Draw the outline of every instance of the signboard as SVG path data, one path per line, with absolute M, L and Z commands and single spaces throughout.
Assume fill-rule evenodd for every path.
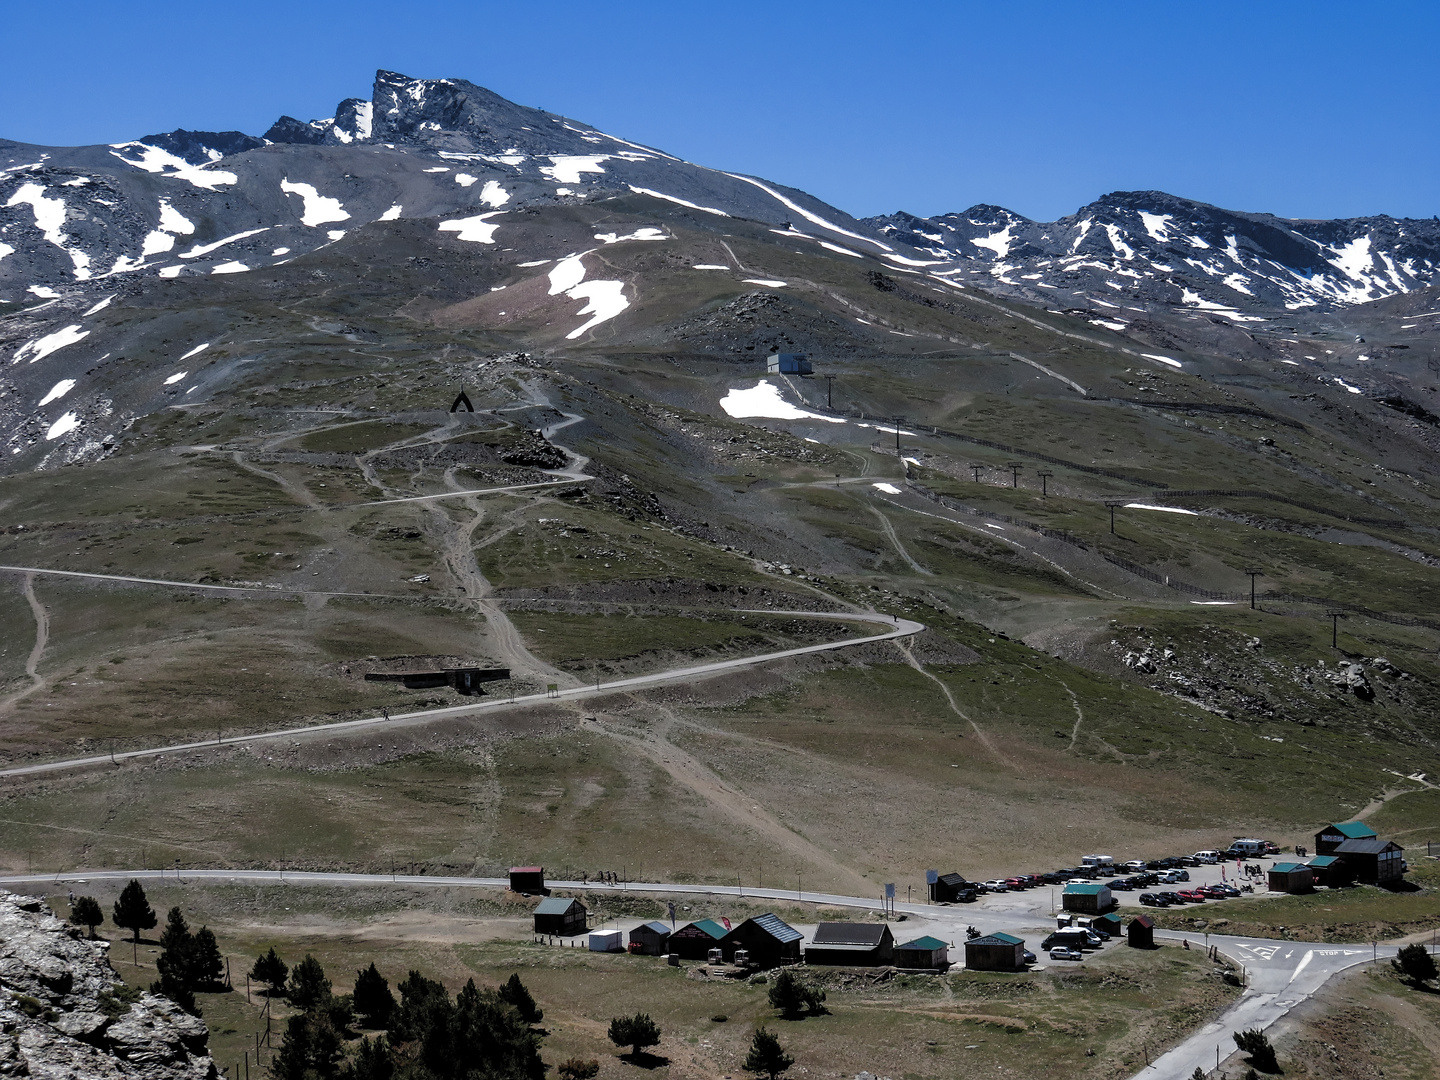
M 885 895 L 886 899 L 894 899 L 895 895 L 895 883 L 886 883 L 884 887 L 885 889 Z
M 925 877 L 927 885 L 934 885 L 938 880 L 938 871 L 931 869 L 925 871 Z

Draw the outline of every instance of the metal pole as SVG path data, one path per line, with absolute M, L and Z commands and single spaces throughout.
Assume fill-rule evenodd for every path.
M 896 449 L 898 453 L 901 448 L 900 435 L 901 437 L 901 417 L 895 417 L 896 431 Z
M 1110 512 L 1110 533 L 1115 534 L 1114 518 L 1115 508 L 1115 504 L 1111 503 L 1112 504 L 1107 504 Z
M 969 467 L 973 474 L 973 480 L 977 485 L 980 481 L 979 476 L 980 472 L 983 468 L 983 465 L 979 464 L 971 464 Z
M 827 409 L 833 410 L 833 402 L 832 398 L 834 375 L 826 375 L 825 378 L 827 382 Z

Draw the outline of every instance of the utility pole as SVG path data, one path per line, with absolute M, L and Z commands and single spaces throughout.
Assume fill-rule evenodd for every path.
M 1123 501 L 1106 500 L 1105 503 L 1109 510 L 1110 518 L 1110 533 L 1115 535 L 1115 510 L 1117 506 L 1124 505 Z
M 833 384 L 836 376 L 832 374 L 828 374 L 824 376 L 827 383 L 827 409 L 833 410 Z
M 1256 609 L 1257 605 L 1256 600 L 1256 578 L 1263 575 L 1263 569 L 1251 567 L 1245 569 L 1244 573 L 1250 577 L 1251 585 L 1251 590 L 1250 605 L 1252 610 Z
M 983 464 L 972 463 L 967 467 L 972 471 L 974 482 L 978 485 L 980 481 L 979 476 L 981 471 L 984 467 Z
M 1023 463 L 1014 462 L 1010 462 L 1006 465 L 1012 472 L 1012 488 L 1018 488 L 1018 473 L 1023 470 Z
M 901 449 L 901 443 L 900 439 L 901 435 L 901 425 L 904 417 L 897 416 L 894 421 L 896 426 L 896 446 L 897 454 Z
M 1348 617 L 1346 612 L 1337 610 L 1327 610 L 1324 614 L 1332 619 L 1332 648 L 1338 648 L 1338 619 Z
M 1037 476 L 1042 480 L 1042 497 L 1048 496 L 1048 479 L 1054 475 L 1051 471 L 1043 469 L 1037 472 Z

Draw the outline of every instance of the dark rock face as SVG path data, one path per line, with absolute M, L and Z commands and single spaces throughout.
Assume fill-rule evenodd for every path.
M 147 136 L 139 141 L 146 144 L 159 147 L 194 165 L 202 165 L 265 145 L 265 140 L 238 131 L 216 132 L 193 131 L 178 129 L 172 132 Z
M 184 1012 L 167 999 L 147 992 L 126 993 L 106 957 L 109 942 L 85 940 L 80 931 L 45 913 L 38 900 L 0 892 L 0 1076 L 115 1078 L 127 1080 L 210 1080 L 218 1074 L 206 1048 L 208 1033 L 203 1021 Z

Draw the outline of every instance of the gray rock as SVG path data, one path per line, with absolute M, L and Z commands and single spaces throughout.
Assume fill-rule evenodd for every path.
M 0 1077 L 28 1076 L 33 1078 L 123 1080 L 212 1080 L 218 1074 L 206 1048 L 209 1034 L 203 1021 L 186 1013 L 167 999 L 146 992 L 116 1019 L 102 1006 L 100 995 L 122 984 L 108 961 L 107 943 L 86 941 L 76 930 L 43 911 L 43 905 L 33 899 L 0 892 Z

